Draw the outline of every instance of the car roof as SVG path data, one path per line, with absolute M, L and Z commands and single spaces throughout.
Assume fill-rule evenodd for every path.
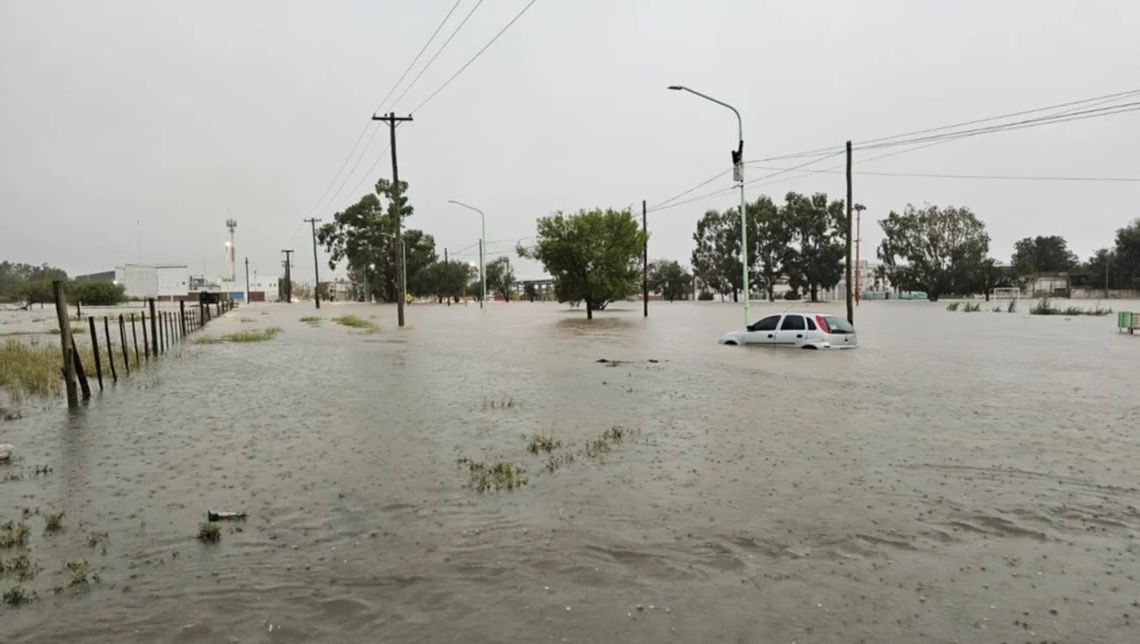
M 797 311 L 786 311 L 765 315 L 762 317 L 769 317 L 777 315 L 791 315 L 814 316 L 818 315 L 827 316 L 840 317 L 841 314 L 829 312 L 817 311 L 813 312 Z

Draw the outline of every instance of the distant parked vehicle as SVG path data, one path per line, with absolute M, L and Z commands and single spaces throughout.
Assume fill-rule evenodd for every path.
M 719 343 L 727 345 L 754 345 L 811 349 L 844 349 L 857 347 L 858 343 L 855 328 L 843 317 L 830 314 L 799 312 L 786 312 L 765 317 L 742 330 L 730 331 L 720 338 Z

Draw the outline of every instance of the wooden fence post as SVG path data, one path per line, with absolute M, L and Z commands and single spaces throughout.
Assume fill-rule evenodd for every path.
M 149 335 L 147 329 L 147 318 L 145 310 L 141 314 L 141 324 L 144 342 L 143 345 L 144 351 L 143 355 L 146 360 L 149 361 L 151 352 L 150 349 Z
M 185 304 L 185 300 L 179 300 L 179 315 L 180 321 L 181 333 L 183 337 L 186 335 L 186 325 Z
M 103 382 L 97 335 L 95 321 L 93 316 L 88 316 L 90 338 L 92 346 L 97 378 L 100 390 L 103 391 Z
M 140 364 L 139 349 L 138 351 L 137 333 L 135 321 L 135 314 L 132 312 L 130 316 L 132 335 L 136 365 Z M 145 331 L 145 324 L 144 326 L 144 333 Z
M 150 314 L 151 330 L 151 350 L 153 357 L 157 358 L 159 349 L 158 330 L 155 307 L 155 302 L 154 298 L 148 298 L 148 306 Z
M 75 350 L 73 344 L 68 310 L 66 304 L 62 280 L 53 280 L 52 284 L 58 322 L 60 330 L 63 365 L 63 375 L 65 383 L 67 400 L 69 408 L 77 408 L 79 403 L 74 362 L 72 356 Z
M 117 382 L 117 373 L 114 362 L 114 353 L 109 330 L 109 321 L 106 315 L 104 317 L 104 324 L 106 347 L 108 355 L 108 360 L 113 380 L 113 382 Z
M 130 374 L 129 356 L 125 330 L 125 322 L 123 314 L 120 314 L 118 318 L 120 334 L 120 342 L 126 375 Z

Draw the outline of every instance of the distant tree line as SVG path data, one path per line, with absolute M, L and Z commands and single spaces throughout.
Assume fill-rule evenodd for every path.
M 2 261 L 0 265 L 0 302 L 13 303 L 24 306 L 54 302 L 52 283 L 55 279 L 65 281 L 65 292 L 69 301 L 98 306 L 118 304 L 126 300 L 123 286 L 109 282 L 93 282 L 69 280 L 66 271 L 44 264 L 38 266 L 27 264 Z
M 797 299 L 802 295 L 818 302 L 819 292 L 834 287 L 842 280 L 844 266 L 846 214 L 844 200 L 829 200 L 824 192 L 809 196 L 788 192 L 783 205 L 778 206 L 766 195 L 747 205 L 749 283 L 753 287 L 761 289 L 774 301 L 776 282 L 785 276 L 791 289 L 787 297 Z M 709 210 L 698 222 L 693 238 L 696 245 L 692 253 L 693 273 L 703 288 L 738 300 L 743 287 L 741 218 L 739 208 L 722 211 Z

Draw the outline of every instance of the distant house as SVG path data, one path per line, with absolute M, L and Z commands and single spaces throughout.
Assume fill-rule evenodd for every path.
M 1033 297 L 1057 297 L 1068 298 L 1071 294 L 1072 284 L 1069 272 L 1043 272 L 1037 274 L 1033 279 L 1028 288 Z

